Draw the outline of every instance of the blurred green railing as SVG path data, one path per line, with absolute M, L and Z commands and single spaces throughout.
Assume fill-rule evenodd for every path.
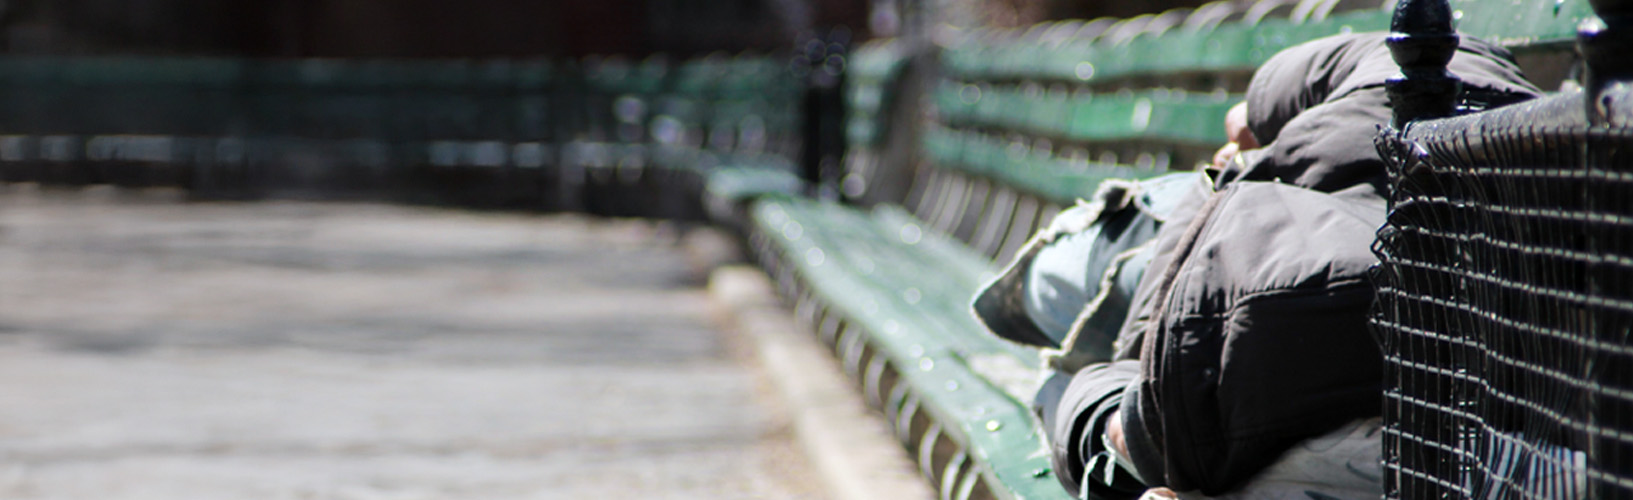
M 389 199 L 542 210 L 596 210 L 623 215 L 696 216 L 698 209 L 633 201 L 663 195 L 662 186 L 676 184 L 673 173 L 653 170 L 674 165 L 652 159 L 654 148 L 692 148 L 722 155 L 789 154 L 795 144 L 800 85 L 777 56 L 714 56 L 671 64 L 657 57 L 634 63 L 615 58 L 575 61 L 521 60 L 262 60 L 166 57 L 0 58 L 0 181 L 69 185 L 180 186 L 202 197 L 248 197 L 280 194 L 383 197 Z M 662 208 L 681 210 L 676 214 L 650 212 Z

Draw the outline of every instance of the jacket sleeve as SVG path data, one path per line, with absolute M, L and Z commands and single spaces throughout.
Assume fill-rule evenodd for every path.
M 1078 497 L 1083 489 L 1088 489 L 1092 497 L 1110 500 L 1137 497 L 1146 487 L 1125 471 L 1120 471 L 1111 459 L 1110 451 L 1104 448 L 1102 436 L 1111 414 L 1120 408 L 1125 390 L 1139 373 L 1139 362 L 1130 360 L 1091 365 L 1077 372 L 1053 405 L 1044 405 L 1055 410 L 1042 412 L 1044 428 L 1051 446 L 1051 459 L 1057 478 L 1065 488 Z

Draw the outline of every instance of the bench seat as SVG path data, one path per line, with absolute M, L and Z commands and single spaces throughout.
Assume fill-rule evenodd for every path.
M 838 355 L 842 366 L 859 382 L 869 403 L 881 408 L 932 483 L 940 488 L 943 498 L 1066 498 L 1066 493 L 1051 474 L 1049 460 L 1028 403 L 1039 379 L 1037 351 L 1001 341 L 986 333 L 969 310 L 969 298 L 997 270 L 989 259 L 934 231 L 900 208 L 886 206 L 868 210 L 805 199 L 769 197 L 756 201 L 751 210 L 751 241 L 764 265 L 771 271 L 783 294 L 795 304 L 795 316 L 807 323 Z
M 740 209 L 746 201 L 765 196 L 785 196 L 802 194 L 805 189 L 805 183 L 786 163 L 752 161 L 721 166 L 705 170 L 694 170 L 695 174 L 702 179 L 702 203 L 709 220 L 730 227 L 742 227 L 744 217 Z

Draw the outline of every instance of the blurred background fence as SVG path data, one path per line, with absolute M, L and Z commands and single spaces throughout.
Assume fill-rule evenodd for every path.
M 715 56 L 687 60 L 600 58 L 564 63 L 541 59 L 448 60 L 340 59 L 270 60 L 192 57 L 10 57 L 0 63 L 0 170 L 5 181 L 61 185 L 178 186 L 202 197 L 307 196 L 379 197 L 396 200 L 547 210 L 585 210 L 626 215 L 646 215 L 641 193 L 627 191 L 652 182 L 663 156 L 689 151 L 717 154 L 792 154 L 801 87 L 784 56 Z

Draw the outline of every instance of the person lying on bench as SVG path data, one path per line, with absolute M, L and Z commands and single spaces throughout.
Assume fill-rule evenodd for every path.
M 1316 39 L 1277 54 L 1254 74 L 1243 107 L 1226 120 L 1233 144 L 1222 148 L 1196 189 L 1187 190 L 1146 245 L 1150 263 L 1126 300 L 1126 313 L 1110 332 L 1084 332 L 1084 328 L 1109 328 L 1105 322 L 1078 321 L 1061 337 L 1071 342 L 1033 344 L 1105 357 L 1051 365 L 1063 373 L 1045 384 L 1035 403 L 1050 445 L 1057 478 L 1071 492 L 1105 500 L 1143 496 L 1324 499 L 1379 498 L 1379 424 L 1382 357 L 1368 330 L 1367 316 L 1374 291 L 1366 275 L 1376 259 L 1369 248 L 1384 218 L 1387 174 L 1373 144 L 1378 128 L 1392 118 L 1382 83 L 1398 71 L 1379 32 Z M 1473 103 L 1512 102 L 1536 96 L 1505 50 L 1466 36 L 1449 69 L 1462 78 Z M 1106 315 L 1097 299 L 1083 306 L 1079 318 Z M 1005 324 L 993 319 L 978 296 L 976 311 L 990 327 Z M 1110 340 L 1111 346 L 1077 346 L 1081 339 Z M 1045 260 L 1048 248 L 1021 255 Z M 1018 338 L 994 327 L 994 333 L 1013 340 Z

